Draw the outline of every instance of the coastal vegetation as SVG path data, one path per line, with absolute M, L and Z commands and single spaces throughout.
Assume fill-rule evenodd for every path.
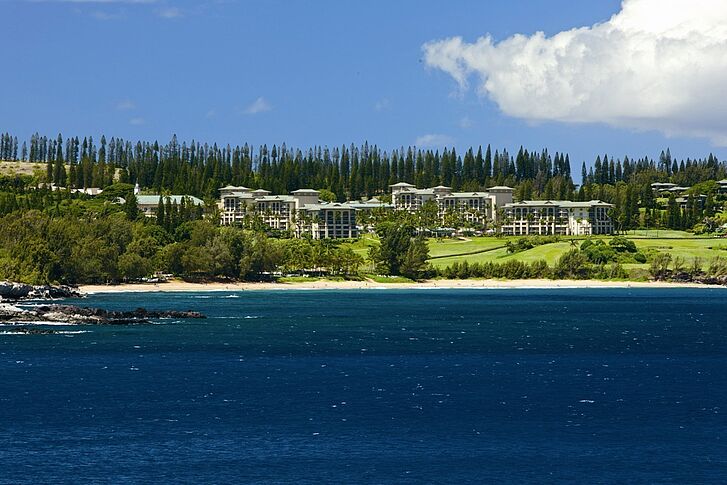
M 0 278 L 29 283 L 110 283 L 173 276 L 202 281 L 210 279 L 249 280 L 320 277 L 393 281 L 438 277 L 453 278 L 566 278 L 645 279 L 722 277 L 727 245 L 712 237 L 726 224 L 725 197 L 714 180 L 727 177 L 727 164 L 713 157 L 676 161 L 666 150 L 657 159 L 599 156 L 589 169 L 583 163 L 580 187 L 574 183 L 567 154 L 519 149 L 515 155 L 491 147 L 436 151 L 408 147 L 387 152 L 369 144 L 302 150 L 285 146 L 223 146 L 181 142 L 174 137 L 166 144 L 101 137 L 98 144 L 91 138 L 34 136 L 24 142 L 5 132 L 0 141 Z M 439 238 L 442 223 L 431 203 L 413 214 L 375 210 L 357 217 L 365 229 L 359 240 L 331 240 L 295 239 L 289 232 L 273 230 L 256 220 L 234 227 L 220 227 L 215 201 L 219 187 L 229 184 L 268 188 L 282 194 L 300 187 L 315 187 L 326 201 L 340 201 L 375 196 L 388 201 L 388 185 L 403 180 L 425 187 L 443 183 L 457 190 L 476 190 L 498 184 L 514 186 L 516 199 L 602 200 L 614 204 L 612 215 L 620 235 L 613 237 L 574 238 L 562 236 L 480 236 L 485 229 L 454 214 L 445 222 L 463 229 L 462 236 Z M 145 217 L 137 208 L 134 183 L 144 192 L 190 194 L 205 199 L 206 209 L 184 202 L 161 201 L 153 217 Z M 656 194 L 650 184 L 666 181 L 690 187 L 686 202 Z M 95 187 L 104 191 L 94 197 L 80 190 Z

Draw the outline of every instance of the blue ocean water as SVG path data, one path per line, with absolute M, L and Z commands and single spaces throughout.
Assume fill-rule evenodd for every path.
M 208 314 L 208 320 L 162 320 L 153 325 L 114 327 L 52 327 L 68 333 L 53 335 L 11 335 L 0 333 L 0 483 L 727 483 L 727 289 L 665 289 L 393 290 L 117 294 L 95 295 L 79 303 L 113 309 L 194 309 Z

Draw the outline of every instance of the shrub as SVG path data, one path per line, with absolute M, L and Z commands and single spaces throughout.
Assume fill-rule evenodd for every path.
M 592 246 L 594 244 L 594 240 L 590 238 L 589 238 L 584 241 L 583 242 L 580 247 L 581 250 L 585 250 Z
M 594 264 L 601 264 L 610 262 L 616 260 L 616 253 L 614 249 L 606 244 L 601 240 L 596 240 L 594 241 L 589 239 L 584 242 L 581 247 L 581 250 L 587 259 Z M 583 247 L 585 244 L 585 250 Z
M 668 267 L 672 260 L 672 257 L 670 253 L 660 253 L 654 257 L 651 262 L 649 271 L 652 277 L 656 279 L 661 279 L 665 278 L 668 273 Z
M 532 236 L 528 237 L 524 237 L 518 238 L 515 242 L 509 241 L 506 243 L 507 253 L 514 253 L 531 249 L 537 246 L 559 242 L 561 238 L 558 236 Z
M 560 278 L 581 279 L 589 277 L 590 267 L 588 259 L 582 252 L 577 249 L 572 249 L 561 256 L 557 262 L 553 272 L 555 276 Z
M 708 275 L 716 277 L 727 275 L 727 261 L 719 256 L 716 256 L 710 263 L 708 269 Z
M 638 251 L 634 242 L 622 236 L 616 236 L 611 240 L 609 244 L 611 248 L 620 253 L 627 252 L 634 253 Z

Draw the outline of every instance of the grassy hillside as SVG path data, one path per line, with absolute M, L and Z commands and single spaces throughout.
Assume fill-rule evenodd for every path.
M 437 267 L 446 267 L 455 262 L 495 262 L 500 263 L 512 260 L 527 262 L 545 260 L 549 265 L 553 265 L 563 253 L 574 247 L 568 239 L 535 247 L 531 249 L 513 254 L 508 253 L 504 246 L 508 240 L 518 238 L 504 238 L 482 237 L 466 241 L 448 240 L 440 241 L 430 240 L 431 264 Z M 655 252 L 669 253 L 674 257 L 683 257 L 687 265 L 691 264 L 695 257 L 700 257 L 704 266 L 708 265 L 711 260 L 718 256 L 727 258 L 727 239 L 700 237 L 681 231 L 659 231 L 659 237 L 654 237 L 657 231 L 637 231 L 637 234 L 629 234 L 629 238 L 634 240 L 638 249 L 644 253 Z M 626 268 L 648 268 L 648 264 L 628 264 Z M 477 250 L 484 250 L 476 254 L 462 254 Z M 579 247 L 582 238 L 575 241 Z M 602 239 L 611 240 L 610 236 Z
M 46 163 L 35 163 L 19 161 L 0 161 L 0 175 L 33 175 L 37 172 L 41 174 L 46 174 Z

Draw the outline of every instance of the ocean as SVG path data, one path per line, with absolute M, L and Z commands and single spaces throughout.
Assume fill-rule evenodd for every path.
M 0 484 L 84 483 L 626 483 L 727 483 L 727 290 L 715 289 L 387 289 L 383 290 L 250 291 L 194 293 L 98 294 L 72 303 L 114 309 L 193 309 L 207 314 L 206 320 L 159 320 L 150 325 L 51 327 L 64 333 L 49 335 L 9 335 L 0 327 Z

